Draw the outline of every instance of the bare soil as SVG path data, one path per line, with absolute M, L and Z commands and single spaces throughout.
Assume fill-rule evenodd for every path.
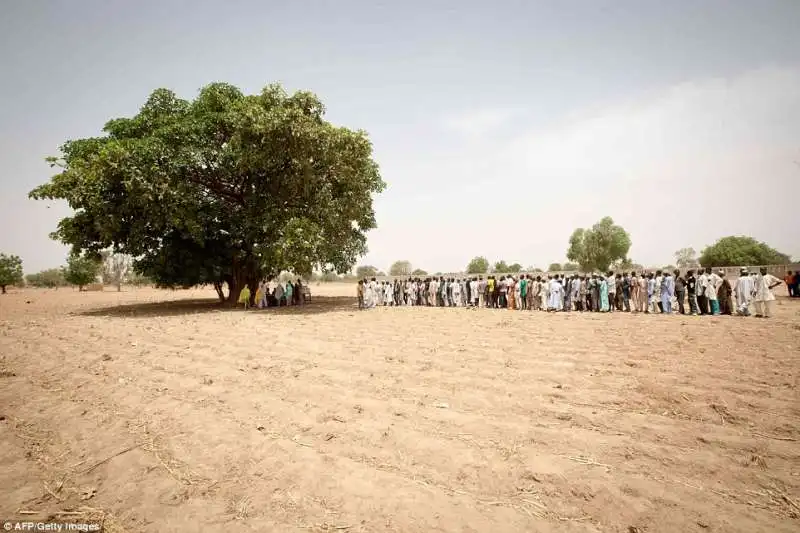
M 773 319 L 544 313 L 432 308 L 380 308 L 362 313 L 356 310 L 353 285 L 320 285 L 308 307 L 246 312 L 217 307 L 212 290 L 162 291 L 147 289 L 82 293 L 72 290 L 21 290 L 0 297 L 0 518 L 43 519 L 57 517 L 102 519 L 109 532 L 205 532 L 235 526 L 237 531 L 450 532 L 795 532 L 800 530 L 800 302 L 779 298 Z

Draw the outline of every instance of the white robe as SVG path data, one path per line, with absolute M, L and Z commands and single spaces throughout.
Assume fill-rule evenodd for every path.
M 459 282 L 451 282 L 452 292 L 452 298 L 454 306 L 459 306 L 461 302 L 461 288 Z
M 474 280 L 473 280 L 471 281 L 470 282 L 470 290 L 472 298 L 472 303 L 477 304 L 478 300 L 479 300 L 478 287 L 478 282 Z
M 394 292 L 392 284 L 386 284 L 384 287 L 383 300 L 386 305 L 391 305 L 394 300 Z
M 737 308 L 739 311 L 743 311 L 747 309 L 752 299 L 754 288 L 754 284 L 752 278 L 748 275 L 744 276 L 740 276 L 736 283 L 735 287 Z
M 774 301 L 775 297 L 770 287 L 770 286 L 781 282 L 781 280 L 770 274 L 762 275 L 758 274 L 756 277 L 754 285 L 754 295 L 753 300 L 757 302 Z
M 549 309 L 562 310 L 563 308 L 563 286 L 557 280 L 553 279 L 549 284 L 549 292 L 548 307 Z

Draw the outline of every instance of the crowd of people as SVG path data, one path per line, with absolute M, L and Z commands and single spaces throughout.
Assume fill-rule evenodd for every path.
M 279 281 L 271 282 L 262 280 L 259 284 L 254 299 L 256 308 L 276 307 L 296 305 L 300 305 L 304 304 L 308 294 L 307 286 L 298 278 L 294 284 L 290 279 L 283 283 Z M 251 293 L 249 288 L 245 285 L 240 292 L 238 302 L 243 305 L 246 310 L 250 305 Z
M 595 312 L 628 312 L 653 314 L 732 315 L 770 317 L 775 296 L 772 290 L 783 282 L 762 268 L 757 272 L 748 272 L 748 268 L 742 268 L 738 279 L 732 284 L 727 278 L 724 271 L 713 272 L 711 268 L 687 271 L 683 276 L 678 269 L 673 272 L 627 273 L 552 275 L 486 276 L 451 278 L 439 277 L 396 279 L 391 281 L 359 280 L 357 294 L 360 309 L 369 309 L 378 306 L 397 306 L 480 307 L 519 310 L 558 312 L 580 311 Z

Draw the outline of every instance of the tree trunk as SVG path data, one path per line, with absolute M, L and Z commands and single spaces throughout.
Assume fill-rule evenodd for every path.
M 223 282 L 214 282 L 213 286 L 216 292 L 221 303 L 225 303 L 225 296 L 223 290 Z
M 0 287 L 2 291 L 2 294 L 6 294 L 7 293 L 6 290 L 6 285 L 4 285 L 0 286 Z
M 120 292 L 121 292 L 121 282 L 118 281 L 117 284 L 117 291 Z

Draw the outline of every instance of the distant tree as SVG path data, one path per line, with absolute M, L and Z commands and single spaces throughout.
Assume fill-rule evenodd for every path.
M 728 236 L 720 239 L 714 244 L 705 248 L 702 252 L 699 261 L 703 267 L 717 267 L 751 265 L 775 265 L 786 264 L 790 263 L 790 257 L 770 247 L 765 243 L 746 236 Z
M 399 260 L 392 264 L 389 270 L 390 275 L 395 276 L 405 276 L 409 275 L 412 271 L 412 265 L 409 261 L 405 260 Z
M 503 260 L 501 260 L 496 262 L 493 266 L 493 272 L 500 273 L 508 273 L 509 271 L 509 265 Z
M 518 273 L 522 271 L 522 265 L 518 263 L 514 263 L 508 266 L 508 272 L 511 273 Z
M 551 263 L 548 268 L 548 272 L 557 272 L 562 270 L 562 268 L 561 264 L 557 263 Z
M 642 265 L 635 262 L 631 259 L 626 257 L 616 261 L 611 265 L 611 269 L 617 272 L 630 271 L 642 271 L 645 269 Z
M 378 271 L 376 274 L 377 277 L 385 277 L 386 275 L 386 273 L 382 271 Z
M 570 271 L 575 271 L 579 270 L 580 266 L 576 263 L 568 262 L 562 265 L 562 266 L 563 271 L 572 272 Z
M 0 252 L 0 290 L 2 294 L 6 294 L 6 287 L 12 285 L 16 285 L 24 281 L 23 274 L 22 261 L 20 257 L 15 255 L 7 255 Z
M 125 282 L 128 275 L 132 269 L 132 258 L 126 254 L 114 253 L 111 251 L 103 251 L 101 253 L 103 268 L 102 277 L 103 275 L 103 283 L 117 286 L 118 293 L 121 290 L 121 285 Z
M 540 273 L 544 272 L 541 268 L 535 267 L 529 269 L 531 272 Z
M 586 272 L 598 270 L 604 272 L 616 261 L 626 257 L 631 245 L 631 241 L 627 232 L 621 226 L 614 224 L 612 217 L 605 217 L 589 229 L 579 228 L 574 231 L 569 240 L 569 247 L 567 251 L 567 258 L 571 261 L 577 262 L 582 270 Z
M 676 266 L 674 265 L 667 265 L 663 267 L 662 266 L 662 271 L 672 273 L 675 269 L 676 271 Z
M 444 274 L 441 272 L 436 272 L 434 275 L 435 276 L 440 277 Z
M 376 267 L 369 265 L 365 265 L 357 267 L 356 271 L 356 275 L 359 279 L 375 277 L 377 276 L 378 271 Z
M 469 262 L 466 269 L 466 273 L 471 274 L 484 274 L 488 272 L 489 268 L 489 262 L 485 257 L 481 256 L 476 256 Z
M 696 257 L 696 251 L 691 247 L 687 247 L 676 251 L 674 255 L 676 259 L 676 263 L 678 267 L 683 268 L 690 268 L 697 267 L 699 264 Z
M 76 286 L 82 291 L 83 287 L 95 281 L 102 268 L 102 262 L 92 257 L 85 255 L 71 254 L 68 260 L 67 266 L 64 273 L 65 280 L 69 283 Z
M 419 269 L 415 269 L 412 273 L 411 271 L 411 275 L 418 276 L 427 276 L 428 274 L 425 270 Z
M 27 283 L 33 287 L 42 288 L 56 288 L 66 286 L 67 283 L 64 277 L 64 272 L 63 268 L 52 268 L 34 274 L 30 274 L 26 276 Z

